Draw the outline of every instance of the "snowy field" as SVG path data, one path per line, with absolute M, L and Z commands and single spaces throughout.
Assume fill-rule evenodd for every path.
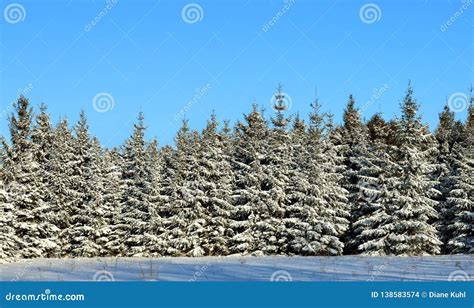
M 162 281 L 401 281 L 438 281 L 474 279 L 474 256 L 464 255 L 449 256 L 417 257 L 367 257 L 353 256 L 331 257 L 216 257 L 194 258 L 110 258 L 70 259 L 46 259 L 22 260 L 14 263 L 0 264 L 0 280 L 7 281 L 37 280 L 58 281 L 82 281 L 93 280 L 104 281 L 113 280 L 122 281 L 139 280 Z

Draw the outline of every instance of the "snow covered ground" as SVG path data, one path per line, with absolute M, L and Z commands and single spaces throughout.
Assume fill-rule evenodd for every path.
M 437 281 L 474 279 L 474 256 L 464 255 L 449 256 L 417 257 L 369 257 L 353 256 L 331 257 L 218 257 L 192 258 L 105 258 L 75 259 L 44 259 L 26 260 L 0 265 L 0 280 L 6 281 L 37 280 L 59 281 L 114 280 L 122 281 L 139 280 L 182 281 L 319 281 Z

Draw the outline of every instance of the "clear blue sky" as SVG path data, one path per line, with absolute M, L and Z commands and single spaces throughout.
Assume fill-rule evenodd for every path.
M 388 118 L 400 113 L 398 109 L 409 79 L 412 81 L 424 120 L 433 128 L 447 97 L 458 92 L 467 94 L 473 79 L 473 19 L 474 3 L 460 0 L 340 1 L 271 1 L 265 0 L 193 1 L 120 0 L 107 2 L 100 0 L 43 1 L 33 0 L 1 0 L 1 15 L 0 134 L 8 134 L 5 111 L 22 90 L 33 104 L 47 103 L 54 122 L 62 115 L 75 122 L 81 109 L 86 110 L 92 132 L 107 146 L 119 145 L 130 134 L 133 120 L 141 109 L 145 114 L 149 137 L 157 136 L 161 144 L 171 143 L 184 112 L 192 128 L 202 129 L 213 108 L 220 119 L 238 120 L 249 111 L 254 100 L 271 113 L 270 99 L 278 83 L 283 83 L 285 92 L 291 97 L 291 113 L 298 111 L 305 116 L 315 95 L 315 86 L 324 109 L 333 112 L 339 122 L 348 96 L 352 92 L 366 119 L 379 110 Z M 108 93 L 114 100 L 113 109 L 98 113 L 94 108 L 92 99 L 99 93 Z M 187 17 L 181 14 L 188 3 L 196 3 L 194 16 L 192 6 Z M 366 17 L 360 15 L 362 6 L 372 2 Z M 21 4 L 20 10 L 8 12 L 7 7 L 12 4 Z M 383 94 L 369 102 L 376 89 L 382 89 Z M 462 120 L 467 112 L 463 109 L 456 115 Z M 445 24 L 451 18 L 451 25 Z

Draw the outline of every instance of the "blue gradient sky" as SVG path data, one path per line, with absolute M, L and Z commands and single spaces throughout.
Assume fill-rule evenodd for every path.
M 48 104 L 53 120 L 65 115 L 74 122 L 82 108 L 86 111 L 93 134 L 98 136 L 106 146 L 117 146 L 130 134 L 133 121 L 140 110 L 144 111 L 150 137 L 157 136 L 161 144 L 171 143 L 180 121 L 175 120 L 185 113 L 193 128 L 202 129 L 213 108 L 220 119 L 236 120 L 249 111 L 254 100 L 271 113 L 270 100 L 277 84 L 281 81 L 292 102 L 290 113 L 298 111 L 305 116 L 315 95 L 315 85 L 324 109 L 333 112 L 339 122 L 348 96 L 352 92 L 366 119 L 379 110 L 388 118 L 396 115 L 409 79 L 413 82 L 416 97 L 420 103 L 424 120 L 433 128 L 447 97 L 458 92 L 467 94 L 473 79 L 473 6 L 471 2 L 432 0 L 373 1 L 380 9 L 379 20 L 366 24 L 359 15 L 361 7 L 369 1 L 286 1 L 288 9 L 283 13 L 284 1 L 195 1 L 202 9 L 202 19 L 194 23 L 186 23 L 181 15 L 184 5 L 194 1 L 119 0 L 103 15 L 106 2 L 99 0 L 45 1 L 31 0 L 1 0 L 2 11 L 12 2 L 22 4 L 26 14 L 21 22 L 9 23 L 2 15 L 0 37 L 1 43 L 0 100 L 0 134 L 8 133 L 5 113 L 13 100 L 27 87 L 27 95 L 35 105 L 43 101 Z M 114 108 L 105 112 L 96 112 L 92 100 L 100 92 L 110 93 L 114 100 Z M 386 87 L 380 98 L 370 102 L 375 90 Z M 440 29 L 453 15 L 455 20 L 447 29 Z M 463 110 L 456 115 L 463 120 L 467 112 Z M 95 26 L 89 25 L 97 16 L 99 20 Z M 272 18 L 276 21 L 272 27 L 267 24 Z M 459 14 L 463 2 L 468 7 Z

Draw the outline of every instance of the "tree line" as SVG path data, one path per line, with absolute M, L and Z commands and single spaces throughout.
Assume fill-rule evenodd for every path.
M 473 253 L 474 156 L 474 108 L 471 94 L 466 122 L 457 121 L 447 105 L 440 114 L 438 128 L 432 133 L 418 114 L 419 107 L 410 84 L 401 103 L 401 116 L 387 121 L 379 113 L 364 122 L 353 97 L 349 97 L 341 126 L 335 123 L 331 114 L 323 113 L 317 98 L 312 104 L 308 120 L 286 114 L 285 95 L 279 87 L 275 95 L 274 113 L 268 120 L 256 104 L 232 128 L 227 120 L 221 125 L 213 113 L 201 133 L 191 129 L 185 119 L 175 137 L 175 145 L 159 147 L 157 139 L 147 140 L 143 113 L 139 114 L 131 136 L 119 147 L 110 149 L 102 147 L 98 139 L 90 135 L 86 117 L 83 111 L 72 128 L 66 118 L 53 125 L 44 103 L 36 113 L 27 98 L 20 95 L 9 118 L 10 137 L 1 139 L 0 190 L 0 259 L 51 257 L 150 256 L 299 255 L 333 256 L 347 254 L 380 255 L 424 255 Z

